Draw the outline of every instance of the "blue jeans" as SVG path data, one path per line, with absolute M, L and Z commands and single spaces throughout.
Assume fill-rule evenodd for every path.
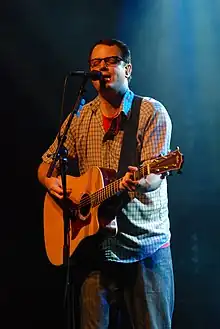
M 80 302 L 81 312 L 81 325 L 80 329 L 107 329 L 111 328 L 130 329 L 171 329 L 172 316 L 174 305 L 174 285 L 172 261 L 170 247 L 160 249 L 151 256 L 137 263 L 125 264 L 108 262 L 104 264 L 103 268 L 89 273 L 82 285 Z

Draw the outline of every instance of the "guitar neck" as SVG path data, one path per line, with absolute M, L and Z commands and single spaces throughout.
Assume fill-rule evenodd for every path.
M 120 190 L 120 184 L 122 180 L 122 178 L 118 178 L 120 179 L 115 180 L 107 185 L 103 188 L 95 192 L 90 196 L 91 198 L 92 206 L 94 207 L 100 205 L 101 203 L 117 194 Z M 139 179 L 145 176 L 150 173 L 150 164 L 147 165 L 142 167 L 138 169 L 138 171 L 134 173 L 134 177 L 135 179 Z
M 156 158 L 149 163 L 140 167 L 139 167 L 138 171 L 134 173 L 134 180 L 138 180 L 145 176 L 149 175 L 150 173 L 159 174 L 163 174 L 172 171 L 176 171 L 181 169 L 184 160 L 183 155 L 179 150 L 179 146 L 175 151 L 169 152 L 167 155 L 163 156 L 162 155 Z M 106 200 L 112 197 L 120 191 L 119 187 L 122 180 L 122 178 L 118 178 L 120 179 L 115 180 L 107 185 L 103 188 L 97 191 L 90 195 L 92 207 L 97 206 Z

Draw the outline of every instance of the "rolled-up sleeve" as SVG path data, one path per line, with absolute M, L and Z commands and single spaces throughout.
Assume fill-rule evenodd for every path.
M 156 101 L 152 101 L 151 105 L 153 106 L 152 114 L 149 120 L 143 136 L 143 143 L 141 157 L 142 163 L 146 161 L 152 160 L 160 155 L 166 155 L 170 151 L 170 147 L 172 128 L 172 123 L 169 114 L 165 108 L 160 102 Z

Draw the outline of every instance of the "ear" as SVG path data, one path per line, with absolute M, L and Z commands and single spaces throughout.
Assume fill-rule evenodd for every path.
M 131 76 L 132 70 L 132 64 L 128 63 L 130 64 L 126 64 L 125 67 L 125 77 L 128 78 Z

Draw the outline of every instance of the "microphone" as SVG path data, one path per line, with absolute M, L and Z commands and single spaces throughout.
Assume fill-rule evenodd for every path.
M 90 78 L 95 81 L 96 80 L 102 80 L 103 76 L 101 72 L 99 71 L 93 70 L 89 72 L 81 71 L 72 71 L 68 74 L 71 76 L 81 76 L 86 78 Z

